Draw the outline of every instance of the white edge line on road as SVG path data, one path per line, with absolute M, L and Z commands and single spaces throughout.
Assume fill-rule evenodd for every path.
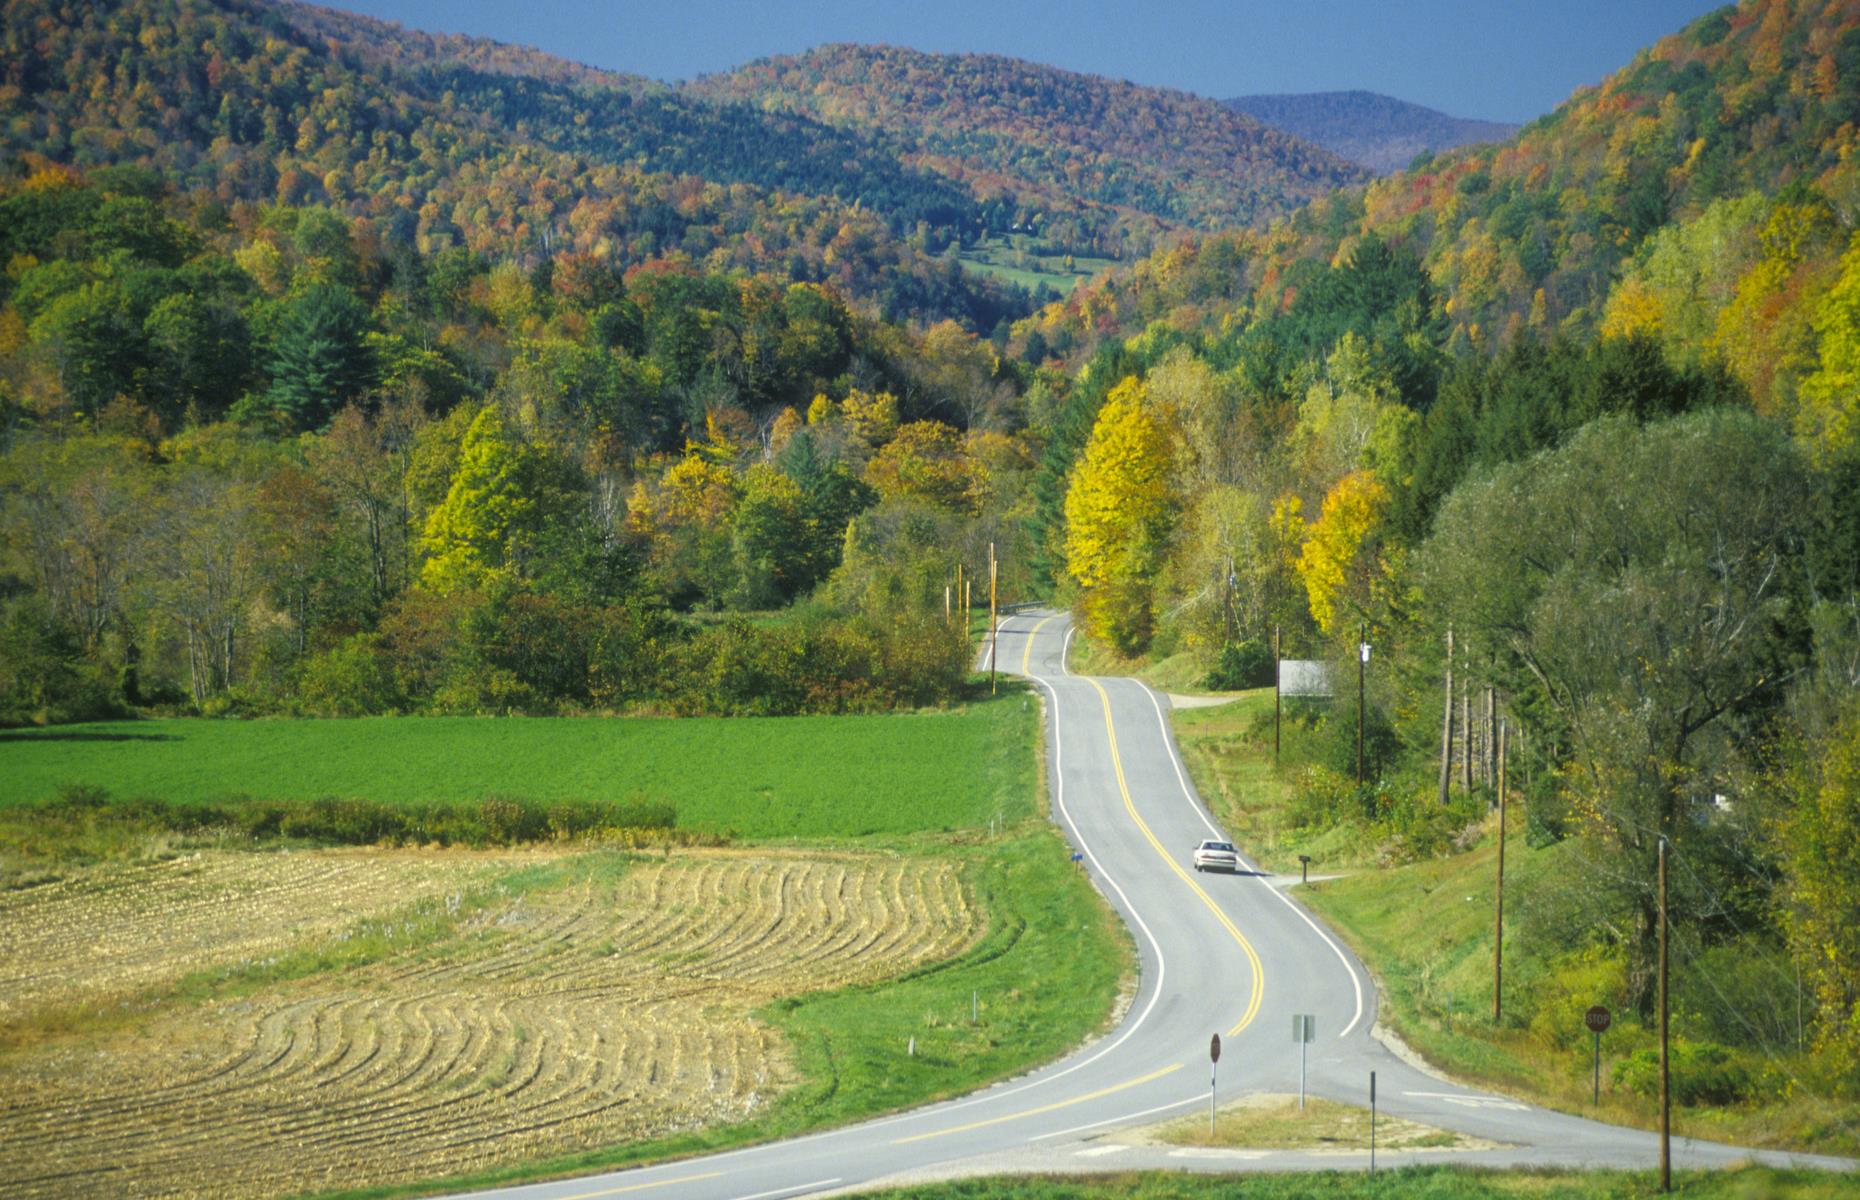
M 1054 801 L 1083 853 L 1094 863 L 1100 875 L 1122 898 L 1132 918 L 1150 944 L 1157 960 L 1157 974 L 1150 998 L 1137 1018 L 1114 1040 L 1082 1060 L 1063 1069 L 999 1091 L 985 1091 L 969 1097 L 836 1130 L 830 1130 L 787 1141 L 786 1145 L 877 1128 L 926 1117 L 939 1116 L 984 1102 L 1000 1100 L 1052 1082 L 1091 1065 L 1112 1052 L 1133 1036 L 1148 1018 L 1161 997 L 1167 966 L 1159 943 L 1126 894 L 1100 863 L 1074 824 L 1064 804 L 1057 692 L 1039 676 L 1026 676 L 1052 696 Z M 1060 663 L 1061 673 L 1066 675 L 1065 660 L 1075 630 L 1068 625 Z M 707 1162 L 734 1155 L 751 1153 L 764 1147 L 747 1147 L 703 1159 Z
M 1118 1123 L 1136 1120 L 1190 1105 L 1202 1103 L 1204 1097 L 1194 1096 L 1184 1100 L 1148 1109 L 1138 1112 L 1125 1114 L 1060 1131 L 1039 1135 L 1028 1139 L 1029 1144 L 1045 1140 L 1063 1137 Z
M 736 1200 L 770 1200 L 775 1197 L 791 1196 L 840 1183 L 842 1178 L 837 1177 L 758 1193 L 736 1198 Z
M 1355 1008 L 1351 1022 L 1337 1035 L 1339 1039 L 1347 1036 L 1362 1020 L 1364 1009 L 1363 988 L 1356 970 L 1340 946 L 1312 917 L 1280 890 L 1265 882 L 1256 864 L 1247 862 L 1248 869 L 1254 871 L 1267 891 L 1276 897 L 1295 913 L 1333 950 L 1349 977 L 1353 988 Z M 1169 727 L 1163 707 L 1155 691 L 1138 679 L 1139 685 L 1151 699 L 1184 798 L 1207 827 L 1218 837 L 1226 837 L 1213 823 L 1203 805 L 1198 802 L 1186 776 L 1173 734 Z

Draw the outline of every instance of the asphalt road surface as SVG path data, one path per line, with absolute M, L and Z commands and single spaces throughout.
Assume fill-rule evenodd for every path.
M 1168 700 L 1135 680 L 1074 677 L 1064 667 L 1071 626 L 1066 614 L 1030 612 L 1002 619 L 999 668 L 1028 675 L 1045 694 L 1053 814 L 1093 880 L 1129 926 L 1140 957 L 1140 986 L 1115 1030 L 1046 1068 L 958 1100 L 809 1136 L 651 1167 L 479 1193 L 500 1200 L 577 1200 L 638 1195 L 656 1200 L 776 1200 L 912 1180 L 1019 1170 L 1066 1172 L 1157 1167 L 1206 1171 L 1367 1168 L 1368 1151 L 1314 1154 L 1131 1147 L 1106 1138 L 1121 1129 L 1207 1110 L 1212 1081 L 1223 1103 L 1247 1092 L 1296 1092 L 1300 1071 L 1291 1018 L 1301 1012 L 1315 1019 L 1315 1039 L 1308 1047 L 1308 1090 L 1315 1095 L 1366 1105 L 1371 1071 L 1376 1072 L 1379 1111 L 1499 1143 L 1498 1150 L 1382 1153 L 1380 1166 L 1430 1161 L 1646 1168 L 1658 1163 L 1655 1136 L 1560 1114 L 1441 1080 L 1406 1063 L 1375 1038 L 1376 995 L 1365 968 L 1276 881 L 1248 869 L 1237 875 L 1196 873 L 1189 852 L 1204 837 L 1223 836 L 1190 784 L 1167 727 Z M 1748 1161 L 1853 1169 L 1851 1160 L 1747 1150 L 1675 1138 L 1674 1165 L 1689 1167 Z M 1217 1077 L 1211 1081 L 1208 1048 L 1215 1032 L 1224 1042 Z

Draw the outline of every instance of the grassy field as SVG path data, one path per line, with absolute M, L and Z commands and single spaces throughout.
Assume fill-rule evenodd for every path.
M 538 796 L 647 791 L 713 828 L 748 828 L 732 847 L 621 852 L 558 842 L 485 851 L 363 848 L 231 851 L 171 840 L 95 862 L 53 862 L 28 886 L 0 892 L 0 948 L 30 984 L 0 997 L 0 1175 L 39 1182 L 15 1194 L 112 1195 L 118 1174 L 88 1174 L 108 1152 L 151 1194 L 211 1194 L 236 1172 L 242 1194 L 328 1191 L 370 1182 L 369 1195 L 414 1194 L 442 1175 L 486 1184 L 640 1161 L 813 1129 L 962 1092 L 1058 1055 L 1103 1025 L 1128 971 L 1129 944 L 1043 817 L 1037 710 L 1019 691 L 954 712 L 829 720 L 144 722 L 8 735 L 0 744 L 8 805 L 71 782 L 179 799 L 340 792 L 410 802 L 504 790 Z M 199 1113 L 255 1097 L 326 1153 L 302 1153 L 249 1126 L 229 1143 Z M 477 1137 L 477 1129 L 524 1129 L 522 1136 Z
M 1650 1172 L 1570 1172 L 1508 1171 L 1428 1166 L 1379 1171 L 1373 1178 L 1364 1172 L 1322 1172 L 1248 1175 L 1242 1178 L 1164 1173 L 1102 1175 L 1085 1177 L 994 1177 L 887 1190 L 872 1194 L 885 1200 L 1221 1200 L 1241 1194 L 1251 1200 L 1458 1200 L 1635 1200 L 1660 1196 L 1657 1176 Z M 1854 1179 L 1817 1173 L 1748 1168 L 1722 1172 L 1674 1173 L 1672 1195 L 1690 1200 L 1834 1200 L 1856 1195 Z
M 1023 234 L 1013 234 L 991 240 L 986 246 L 960 252 L 959 259 L 965 267 L 1018 285 L 1032 291 L 1044 283 L 1063 295 L 1068 293 L 1081 281 L 1117 266 L 1116 260 L 1090 257 L 1074 257 L 1070 269 L 1065 265 L 1066 257 L 1063 252 L 1055 252 L 1042 241 Z
M 382 717 L 350 720 L 153 720 L 0 731 L 0 807 L 41 800 L 74 783 L 101 787 L 116 797 L 202 803 L 234 795 L 287 800 L 349 795 L 399 803 L 512 795 L 540 800 L 644 797 L 674 803 L 680 827 L 761 839 L 820 840 L 975 827 L 1027 814 L 1034 794 L 1033 700 L 1020 695 L 1001 702 L 906 716 L 644 719 Z

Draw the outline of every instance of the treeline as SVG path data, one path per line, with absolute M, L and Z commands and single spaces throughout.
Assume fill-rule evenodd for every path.
M 920 334 L 855 313 L 832 289 L 759 276 L 654 268 L 624 274 L 602 260 L 562 253 L 528 269 L 454 247 L 431 255 L 382 243 L 375 226 L 320 206 L 225 208 L 131 168 L 76 174 L 49 167 L 0 188 L 0 437 L 0 643 L 0 720 L 55 720 L 148 707 L 213 712 L 555 711 L 800 712 L 933 704 L 961 693 L 967 637 L 943 617 L 944 576 L 1019 528 L 1005 517 L 1031 460 L 1020 400 L 1027 372 L 947 321 Z
M 1646 332 L 1517 339 L 1495 355 L 1456 354 L 1430 279 L 1417 256 L 1365 238 L 1342 263 L 1308 269 L 1296 301 L 1213 337 L 1159 323 L 1120 345 L 1105 345 L 1069 383 L 1032 495 L 1031 537 L 1092 635 L 1127 655 L 1188 656 L 1219 686 L 1255 685 L 1276 635 L 1292 657 L 1328 660 L 1334 680 L 1355 682 L 1359 638 L 1371 644 L 1363 781 L 1356 782 L 1356 706 L 1339 701 L 1305 716 L 1318 760 L 1297 779 L 1297 820 L 1359 829 L 1392 859 L 1450 851 L 1491 802 L 1498 719 L 1510 725 L 1510 778 L 1535 843 L 1579 842 L 1582 877 L 1519 901 L 1529 992 L 1515 996 L 1506 1019 L 1522 1028 L 1576 991 L 1645 1015 L 1653 1004 L 1654 856 L 1662 839 L 1671 847 L 1680 959 L 1691 977 L 1721 989 L 1681 1025 L 1687 1039 L 1735 1047 L 1750 1097 L 1791 1071 L 1817 1092 L 1860 1089 L 1860 1028 L 1852 1020 L 1860 948 L 1845 930 L 1860 903 L 1860 876 L 1847 849 L 1860 842 L 1860 780 L 1852 763 L 1860 684 L 1860 448 L 1764 412 L 1722 357 L 1676 354 Z M 1801 1003 L 1817 1055 L 1806 1058 L 1794 1029 L 1762 1015 L 1775 985 Z M 1815 374 L 1839 368 L 1853 335 L 1833 326 Z
M 13 163 L 28 157 L 80 167 L 139 166 L 230 208 L 267 202 L 328 205 L 348 218 L 368 217 L 384 246 L 434 253 L 453 248 L 530 265 L 566 251 L 631 265 L 663 261 L 704 270 L 770 272 L 794 281 L 828 283 L 894 321 L 956 319 L 981 331 L 1027 311 L 1027 297 L 991 281 L 964 275 L 934 250 L 975 233 L 983 215 L 961 187 L 900 165 L 887 152 L 854 136 L 795 118 L 723 109 L 598 72 L 553 70 L 547 57 L 442 43 L 411 64 L 392 62 L 394 42 L 377 23 L 249 0 L 129 0 L 101 5 L 34 0 L 6 6 L 0 33 L 0 156 Z

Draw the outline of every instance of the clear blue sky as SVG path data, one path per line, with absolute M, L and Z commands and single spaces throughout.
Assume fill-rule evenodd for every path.
M 1703 0 L 1169 0 L 1068 3 L 1058 0 L 375 0 L 340 0 L 332 5 L 433 31 L 472 34 L 535 47 L 591 65 L 672 81 L 717 72 L 766 55 L 798 52 L 827 41 L 884 42 L 930 51 L 997 53 L 1211 96 L 1365 88 L 1435 107 L 1454 115 L 1520 121 L 1548 112 L 1580 85 L 1598 81 L 1648 44 L 1720 5 Z

